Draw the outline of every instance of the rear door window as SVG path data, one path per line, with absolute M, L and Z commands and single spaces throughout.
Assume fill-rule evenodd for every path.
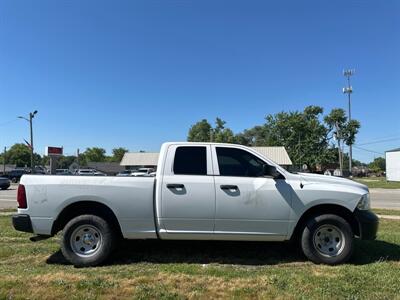
M 177 147 L 176 149 L 174 163 L 173 168 L 174 174 L 191 175 L 207 175 L 207 162 L 206 147 L 202 146 L 186 146 L 184 147 Z

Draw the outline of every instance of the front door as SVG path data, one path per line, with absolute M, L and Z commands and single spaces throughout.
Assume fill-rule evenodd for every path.
M 175 234 L 183 238 L 189 238 L 188 235 L 193 234 L 199 234 L 212 235 L 214 227 L 215 209 L 215 200 L 214 177 L 212 176 L 211 147 L 208 145 L 201 146 L 173 145 L 168 149 L 166 163 L 161 190 L 161 214 L 160 219 L 162 226 L 168 234 L 167 239 L 171 234 Z
M 285 179 L 275 179 L 264 176 L 264 166 L 266 163 L 262 159 L 251 153 L 243 149 L 227 147 L 213 146 L 213 152 L 217 158 L 217 162 L 213 164 L 218 167 L 215 178 L 216 207 L 215 234 L 230 236 L 234 239 L 239 239 L 243 238 L 248 239 L 270 239 L 275 235 L 277 239 L 287 234 L 291 202 L 292 191 L 290 185 L 286 183 Z

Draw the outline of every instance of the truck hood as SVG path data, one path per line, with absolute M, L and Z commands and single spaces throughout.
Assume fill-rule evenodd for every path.
M 370 192 L 369 191 L 367 186 L 363 184 L 356 182 L 352 180 L 339 177 L 323 175 L 318 174 L 306 173 L 298 173 L 299 177 L 303 184 L 322 183 L 324 184 L 343 185 L 350 187 L 354 187 L 354 188 L 363 190 L 366 193 Z

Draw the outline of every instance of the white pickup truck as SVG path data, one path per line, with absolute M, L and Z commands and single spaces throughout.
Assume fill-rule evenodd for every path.
M 368 187 L 347 179 L 313 174 L 292 174 L 250 148 L 239 145 L 210 143 L 182 143 L 163 143 L 160 153 L 156 177 L 96 177 L 23 175 L 18 190 L 18 214 L 13 216 L 14 229 L 37 234 L 30 239 L 35 241 L 52 236 L 62 230 L 61 249 L 66 259 L 76 266 L 92 266 L 100 264 L 109 256 L 117 244 L 118 238 L 132 239 L 193 240 L 287 241 L 297 241 L 307 257 L 315 263 L 338 264 L 350 259 L 353 248 L 353 238 L 372 239 L 376 237 L 378 222 L 376 215 L 369 211 L 370 201 Z

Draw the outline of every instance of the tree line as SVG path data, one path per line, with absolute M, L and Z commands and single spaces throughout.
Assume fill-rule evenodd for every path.
M 126 148 L 120 147 L 112 149 L 112 155 L 107 157 L 105 148 L 95 147 L 89 147 L 84 152 L 79 154 L 79 165 L 82 166 L 87 166 L 88 162 L 120 162 L 125 153 L 129 151 Z M 30 166 L 30 149 L 26 145 L 21 143 L 17 143 L 12 146 L 5 154 L 5 162 L 8 164 L 12 164 L 18 167 L 23 167 Z M 73 155 L 67 155 L 59 157 L 58 162 L 58 168 L 69 168 L 69 166 L 75 162 L 78 162 L 77 156 Z M 34 152 L 34 165 L 49 165 L 49 157 L 44 155 L 44 157 Z M 0 164 L 3 164 L 4 160 L 4 152 L 0 156 Z
M 315 170 L 317 165 L 337 167 L 340 153 L 344 169 L 348 168 L 348 156 L 343 150 L 344 145 L 354 144 L 360 127 L 359 121 L 355 120 L 349 121 L 345 111 L 339 108 L 332 109 L 329 113 L 324 115 L 324 108 L 317 106 L 306 106 L 303 111 L 296 111 L 282 112 L 267 115 L 263 123 L 235 134 L 220 117 L 216 119 L 213 125 L 206 119 L 200 120 L 191 126 L 186 140 L 196 142 L 208 142 L 235 143 L 250 146 L 284 146 L 295 166 L 306 164 L 311 171 Z M 111 155 L 107 157 L 105 148 L 97 147 L 90 147 L 79 155 L 79 165 L 87 166 L 88 162 L 120 162 L 123 156 L 128 150 L 122 147 L 114 148 Z M 12 146 L 5 154 L 6 164 L 14 164 L 18 167 L 30 166 L 30 150 L 25 144 L 19 143 Z M 353 165 L 358 166 L 362 165 L 367 166 L 376 172 L 385 170 L 385 158 L 378 157 L 368 165 L 353 159 Z M 68 168 L 72 163 L 77 162 L 77 157 L 73 155 L 59 157 L 58 168 Z M 49 157 L 34 153 L 34 165 L 49 165 Z M 4 155 L 3 152 L 0 156 L 0 164 L 3 164 Z
M 337 164 L 340 156 L 345 169 L 348 164 L 344 150 L 344 145 L 354 144 L 360 127 L 360 122 L 353 119 L 349 121 L 346 113 L 343 109 L 339 108 L 332 109 L 328 114 L 324 115 L 324 111 L 322 107 L 316 106 L 306 106 L 303 111 L 296 111 L 282 112 L 267 115 L 263 124 L 252 127 L 236 134 L 231 129 L 226 126 L 226 122 L 217 117 L 214 126 L 206 119 L 201 120 L 190 127 L 187 138 L 188 141 L 199 142 L 210 142 L 235 143 L 250 146 L 284 146 L 286 149 L 294 165 L 299 166 L 306 164 L 311 171 L 315 170 L 317 165 L 326 166 Z M 355 165 L 362 164 L 355 160 Z

